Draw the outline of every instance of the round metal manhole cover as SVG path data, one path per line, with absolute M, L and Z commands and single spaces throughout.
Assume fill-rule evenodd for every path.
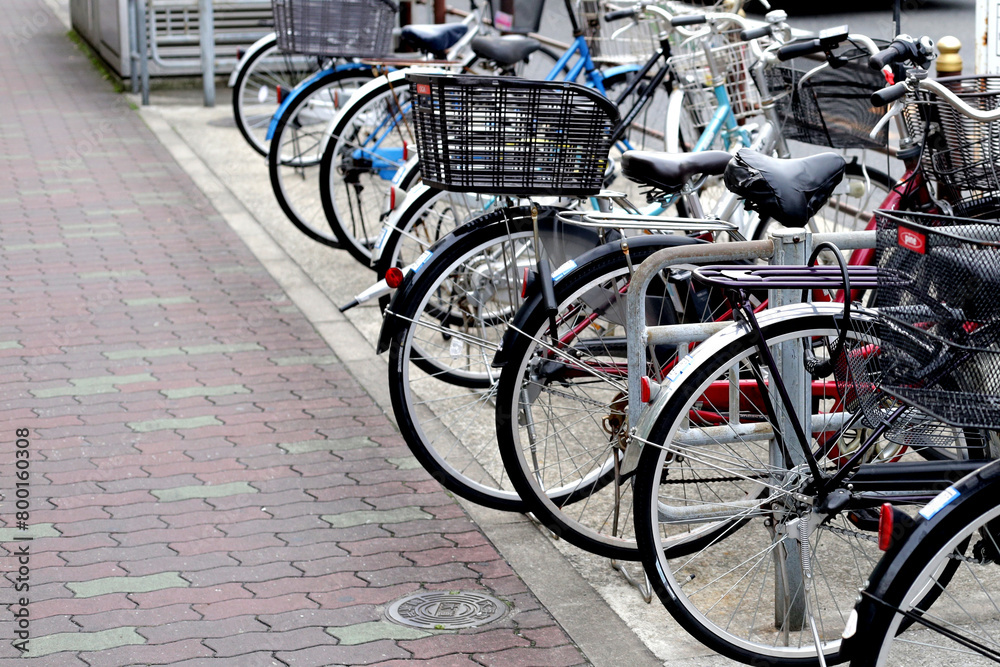
M 482 626 L 502 618 L 507 610 L 506 604 L 494 597 L 476 592 L 462 591 L 458 592 L 429 591 L 407 596 L 392 603 L 386 611 L 387 617 L 394 622 L 409 626 L 430 629 L 449 630 Z

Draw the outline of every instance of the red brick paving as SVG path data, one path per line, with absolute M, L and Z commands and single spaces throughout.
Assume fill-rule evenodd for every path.
M 129 106 L 74 47 L 42 0 L 9 0 L 3 4 L 11 38 L 0 42 L 0 190 L 0 421 L 6 428 L 0 439 L 0 529 L 5 540 L 17 532 L 12 507 L 15 429 L 30 430 L 31 519 L 36 528 L 54 527 L 60 537 L 38 537 L 31 542 L 30 641 L 24 664 L 86 667 L 165 664 L 199 667 L 225 659 L 237 665 L 426 665 L 430 667 L 581 664 L 586 660 L 463 512 L 422 470 L 399 469 L 388 460 L 406 454 L 384 413 L 338 363 L 277 365 L 274 359 L 332 355 L 327 346 Z M 493 593 L 513 606 L 508 616 L 485 627 L 412 639 L 380 638 L 343 646 L 326 629 L 381 622 L 386 605 L 414 591 L 459 588 Z M 111 577 L 152 577 L 163 574 L 167 589 L 128 593 L 113 585 L 103 594 L 79 598 L 68 585 Z M 332 527 L 319 517 L 354 511 L 397 512 L 411 507 L 426 519 L 385 523 Z M 81 649 L 97 633 L 133 628 L 146 643 Z M 308 441 L 346 445 L 359 436 L 374 439 L 368 448 L 289 453 L 280 445 Z M 0 663 L 16 657 L 11 609 L 0 608 Z M 168 399 L 167 389 L 243 385 L 242 393 Z M 16 578 L 15 542 L 0 543 L 0 572 Z M 188 428 L 132 423 L 198 418 L 210 421 Z M 161 500 L 154 491 L 195 491 L 193 495 Z M 212 495 L 225 484 L 243 484 L 229 495 Z M 152 376 L 116 385 L 114 376 Z M 31 658 L 31 646 L 55 652 Z

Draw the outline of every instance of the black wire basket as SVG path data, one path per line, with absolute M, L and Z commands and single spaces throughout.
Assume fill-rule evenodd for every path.
M 600 192 L 608 165 L 612 134 L 620 118 L 615 105 L 598 92 L 574 83 L 532 81 L 509 77 L 409 74 L 415 131 L 423 181 L 444 190 L 483 194 L 588 196 Z
M 904 116 L 909 132 L 914 136 L 923 137 L 922 168 L 929 179 L 937 184 L 938 198 L 951 205 L 955 214 L 968 217 L 998 217 L 1000 208 L 1000 123 L 985 123 L 971 119 L 961 114 L 931 92 L 919 91 L 905 109 Z M 962 76 L 941 78 L 936 80 L 957 94 L 959 98 L 977 110 L 990 111 L 1000 108 L 1000 76 Z
M 869 135 L 886 111 L 885 107 L 874 107 L 870 100 L 871 94 L 885 87 L 887 83 L 881 71 L 873 71 L 868 66 L 868 52 L 854 47 L 837 54 L 846 61 L 837 68 L 827 66 L 817 69 L 825 62 L 802 57 L 767 70 L 768 85 L 772 92 L 787 91 L 778 98 L 777 106 L 785 138 L 815 145 L 841 149 L 854 148 L 886 148 L 888 128 L 884 128 L 873 138 Z
M 278 49 L 290 53 L 328 57 L 362 58 L 381 57 L 392 50 L 392 32 L 398 7 L 394 0 L 272 0 L 272 4 Z
M 1000 428 L 1000 222 L 926 214 L 879 211 L 877 217 L 877 257 L 880 274 L 876 302 L 882 321 L 880 361 L 883 391 L 953 426 L 995 429 Z

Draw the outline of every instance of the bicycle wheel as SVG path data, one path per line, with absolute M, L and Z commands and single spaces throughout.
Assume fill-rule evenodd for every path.
M 1000 660 L 1000 545 L 1000 505 L 996 502 L 1000 489 L 1000 463 L 993 462 L 957 483 L 939 498 L 949 502 L 933 514 L 934 503 L 925 506 L 921 513 L 931 519 L 918 518 L 915 528 L 899 545 L 892 547 L 877 567 L 861 597 L 853 624 L 856 629 L 844 646 L 853 655 L 851 667 L 886 667 L 894 665 L 954 665 L 973 666 L 995 664 Z
M 444 191 L 424 184 L 419 184 L 407 192 L 405 201 L 399 209 L 391 213 L 378 241 L 376 271 L 381 280 L 389 268 L 406 266 L 413 263 L 424 252 L 439 240 L 467 222 L 505 203 L 506 198 L 501 198 Z
M 504 464 L 512 484 L 535 517 L 562 539 L 594 554 L 624 560 L 639 559 L 632 528 L 632 486 L 616 473 L 630 430 L 627 418 L 627 350 L 625 330 L 626 292 L 631 267 L 616 242 L 573 261 L 578 265 L 556 283 L 557 330 L 553 333 L 544 303 L 538 298 L 525 305 L 517 318 L 517 335 L 504 341 L 505 363 L 496 388 L 496 437 Z M 713 319 L 707 313 L 724 306 L 718 295 L 690 290 L 686 271 L 670 274 L 677 282 L 659 279 L 647 293 L 646 323 L 671 324 L 689 320 Z M 662 248 L 697 242 L 683 237 L 656 235 L 629 239 L 629 254 L 636 265 Z M 673 363 L 677 348 L 657 347 L 650 356 L 650 367 L 668 367 Z
M 360 262 L 370 266 L 372 248 L 381 229 L 390 187 L 397 172 L 415 152 L 416 144 L 410 119 L 410 91 L 403 72 L 395 72 L 381 78 L 358 95 L 338 118 L 322 156 L 319 174 L 319 192 L 324 217 L 343 248 Z
M 811 615 L 828 661 L 840 659 L 840 638 L 854 599 L 879 557 L 873 535 L 860 528 L 845 511 L 816 515 L 810 509 L 821 504 L 807 492 L 809 474 L 799 442 L 776 434 L 792 432 L 757 351 L 755 334 L 734 328 L 704 344 L 669 376 L 668 389 L 650 409 L 638 437 L 645 440 L 635 480 L 635 530 L 644 568 L 663 604 L 687 631 L 717 652 L 748 664 L 757 659 L 773 664 L 814 664 L 817 656 L 809 620 Z M 809 388 L 807 403 L 798 410 L 809 415 L 809 452 L 830 452 L 816 461 L 822 469 L 833 471 L 845 461 L 836 450 L 866 419 L 879 420 L 895 405 L 874 389 L 878 371 L 878 332 L 870 315 L 855 312 L 847 328 L 840 304 L 785 307 L 760 317 L 762 333 L 787 385 Z M 846 352 L 836 374 L 810 378 L 796 355 L 809 348 L 820 358 L 829 358 L 829 344 L 846 328 Z M 874 461 L 893 466 L 901 458 L 920 458 L 891 438 L 877 442 Z M 808 559 L 800 558 L 801 522 L 808 526 Z M 837 388 L 845 373 L 854 376 L 849 389 Z M 903 442 L 910 422 L 899 421 Z
M 520 305 L 523 269 L 535 266 L 536 257 L 530 208 L 521 207 L 493 212 L 475 219 L 432 248 L 428 257 L 390 304 L 385 325 L 395 327 L 389 346 L 389 387 L 396 421 L 413 454 L 436 479 L 456 494 L 493 509 L 523 511 L 524 506 L 508 482 L 496 447 L 493 412 L 496 372 L 490 365 L 508 323 Z M 538 220 L 546 252 L 555 263 L 597 245 L 596 233 L 574 227 L 562 228 L 554 223 L 554 211 L 543 209 Z
M 269 174 L 273 191 L 284 213 L 296 227 L 310 238 L 325 245 L 338 247 L 338 243 L 323 213 L 319 184 L 319 164 L 335 119 L 340 109 L 373 75 L 369 69 L 332 70 L 308 84 L 296 96 L 277 122 L 268 151 Z
M 261 155 L 267 156 L 269 143 L 266 137 L 269 123 L 285 97 L 303 81 L 319 69 L 321 64 L 319 58 L 286 53 L 278 49 L 276 37 L 272 34 L 253 46 L 257 48 L 242 65 L 233 86 L 232 102 L 236 126 L 252 148 Z

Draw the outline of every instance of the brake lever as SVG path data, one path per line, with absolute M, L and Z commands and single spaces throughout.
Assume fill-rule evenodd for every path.
M 903 112 L 905 104 L 903 100 L 898 100 L 893 103 L 889 110 L 879 121 L 874 127 L 869 136 L 873 141 L 889 121 Z

